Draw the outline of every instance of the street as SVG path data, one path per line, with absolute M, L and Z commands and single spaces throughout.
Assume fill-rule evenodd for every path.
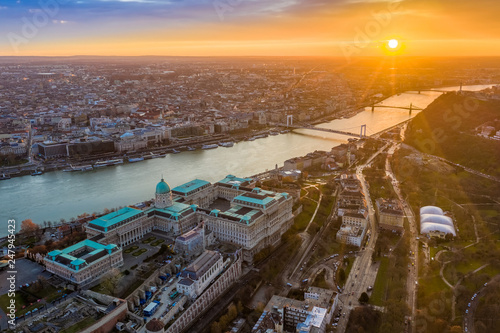
M 389 144 L 386 144 L 370 157 L 365 164 L 357 167 L 356 174 L 362 186 L 362 190 L 367 202 L 369 224 L 367 227 L 371 232 L 369 240 L 364 251 L 360 251 L 361 255 L 354 261 L 349 277 L 348 277 L 342 294 L 339 298 L 343 309 L 342 315 L 338 323 L 337 332 L 345 332 L 351 310 L 359 304 L 358 300 L 362 292 L 366 292 L 369 286 L 373 286 L 377 273 L 377 268 L 372 266 L 372 256 L 378 236 L 378 233 L 375 222 L 375 213 L 368 189 L 366 181 L 363 175 L 363 169 L 371 163 L 376 156 L 386 149 Z

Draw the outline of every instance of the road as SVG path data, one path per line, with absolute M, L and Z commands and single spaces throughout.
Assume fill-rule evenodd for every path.
M 411 250 L 410 258 L 413 264 L 409 269 L 410 271 L 407 280 L 407 301 L 408 305 L 411 310 L 411 322 L 412 332 L 415 332 L 416 326 L 415 315 L 416 317 L 416 295 L 418 284 L 418 239 L 417 241 L 418 233 L 415 217 L 411 208 L 403 198 L 400 188 L 399 183 L 393 173 L 390 164 L 390 160 L 394 152 L 399 146 L 397 143 L 393 142 L 392 146 L 390 147 L 386 161 L 386 175 L 391 178 L 391 182 L 394 190 L 403 207 L 404 213 L 408 220 L 410 230 L 410 252 Z
M 350 275 L 347 279 L 343 292 L 339 297 L 343 311 L 342 315 L 338 323 L 337 332 L 345 332 L 347 325 L 350 311 L 359 304 L 358 300 L 362 292 L 366 292 L 368 287 L 373 285 L 375 281 L 377 272 L 377 267 L 373 267 L 372 262 L 372 256 L 378 236 L 375 220 L 375 213 L 368 189 L 368 185 L 363 175 L 363 169 L 371 163 L 375 157 L 387 148 L 389 144 L 386 144 L 371 156 L 365 164 L 357 167 L 356 174 L 361 183 L 363 192 L 365 196 L 368 207 L 368 216 L 369 222 L 367 233 L 371 232 L 368 243 L 363 251 L 360 251 L 360 256 L 356 258 L 351 269 Z
M 475 294 L 476 295 L 468 304 L 466 312 L 464 315 L 464 319 L 463 326 L 464 332 L 469 333 L 475 333 L 474 314 L 479 304 L 479 299 L 482 297 L 480 296 L 485 294 L 485 289 L 488 288 L 487 285 L 493 283 L 491 282 L 500 281 L 500 274 L 494 277 L 488 282 L 483 285 Z

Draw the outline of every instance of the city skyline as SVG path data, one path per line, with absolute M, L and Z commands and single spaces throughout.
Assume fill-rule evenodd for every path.
M 75 1 L 61 0 L 33 1 L 9 0 L 0 5 L 0 28 L 3 32 L 0 38 L 0 56 L 60 56 L 83 55 L 124 56 L 154 55 L 177 56 L 373 56 L 389 54 L 384 48 L 389 39 L 401 40 L 401 49 L 397 54 L 413 56 L 500 56 L 500 24 L 495 17 L 500 5 L 494 1 L 482 0 L 478 2 L 455 1 L 452 6 L 431 1 L 363 1 L 343 0 L 332 3 L 318 0 L 273 1 L 225 0 L 203 1 L 199 0 L 170 2 L 138 0 L 120 1 Z

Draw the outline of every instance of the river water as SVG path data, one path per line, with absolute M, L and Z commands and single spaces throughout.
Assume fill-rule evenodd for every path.
M 315 150 L 323 150 L 328 151 L 333 147 L 346 142 L 349 137 L 331 133 L 308 130 L 296 130 L 290 133 L 249 141 L 240 142 L 229 148 L 220 147 L 212 150 L 187 151 L 177 154 L 170 154 L 165 158 L 154 159 L 135 163 L 103 168 L 88 172 L 50 172 L 37 177 L 26 176 L 0 181 L 0 237 L 7 235 L 7 219 L 16 219 L 18 228 L 21 221 L 28 218 L 39 224 L 45 221 L 58 221 L 62 218 L 67 220 L 83 213 L 101 212 L 106 208 L 113 208 L 132 204 L 153 198 L 156 185 L 163 175 L 172 188 L 197 177 L 214 183 L 229 174 L 240 176 L 247 176 L 259 173 L 283 164 L 287 159 L 304 155 Z M 413 111 L 410 117 L 408 110 L 376 108 L 374 113 L 369 108 L 348 119 L 339 119 L 316 126 L 359 133 L 361 125 L 367 124 L 367 135 L 371 135 L 415 116 L 419 111 Z M 424 108 L 439 96 L 439 92 L 424 92 L 420 94 L 409 92 L 390 97 L 382 102 L 384 105 L 408 107 L 412 102 L 414 106 Z M 492 85 L 465 86 L 463 90 L 480 90 Z M 457 90 L 457 87 L 450 87 L 442 90 Z

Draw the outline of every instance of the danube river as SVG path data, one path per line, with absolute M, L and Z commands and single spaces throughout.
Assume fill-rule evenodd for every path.
M 170 154 L 165 158 L 154 159 L 136 163 L 104 168 L 88 172 L 50 172 L 36 177 L 26 176 L 0 181 L 0 237 L 7 235 L 7 219 L 17 219 L 18 228 L 22 220 L 30 218 L 36 223 L 41 224 L 45 221 L 58 221 L 62 218 L 67 220 L 83 213 L 101 212 L 106 208 L 113 208 L 132 204 L 153 198 L 157 182 L 163 177 L 173 187 L 198 177 L 214 183 L 229 174 L 240 176 L 247 176 L 259 173 L 283 164 L 287 159 L 304 155 L 315 150 L 329 151 L 331 148 L 347 141 L 349 137 L 325 132 L 306 130 L 296 130 L 290 133 L 249 141 L 240 142 L 229 148 L 220 147 L 212 150 L 187 151 L 177 154 Z M 367 135 L 373 134 L 409 119 L 408 110 L 376 108 L 374 113 L 369 108 L 349 119 L 339 119 L 316 126 L 359 133 L 361 125 L 367 124 Z M 410 103 L 423 109 L 441 94 L 437 92 L 424 92 L 420 94 L 408 92 L 388 98 L 381 103 L 386 105 L 407 107 Z M 480 90 L 489 86 L 468 86 L 464 90 Z M 415 116 L 419 111 L 413 111 L 411 117 Z M 445 90 L 457 90 L 455 86 Z

